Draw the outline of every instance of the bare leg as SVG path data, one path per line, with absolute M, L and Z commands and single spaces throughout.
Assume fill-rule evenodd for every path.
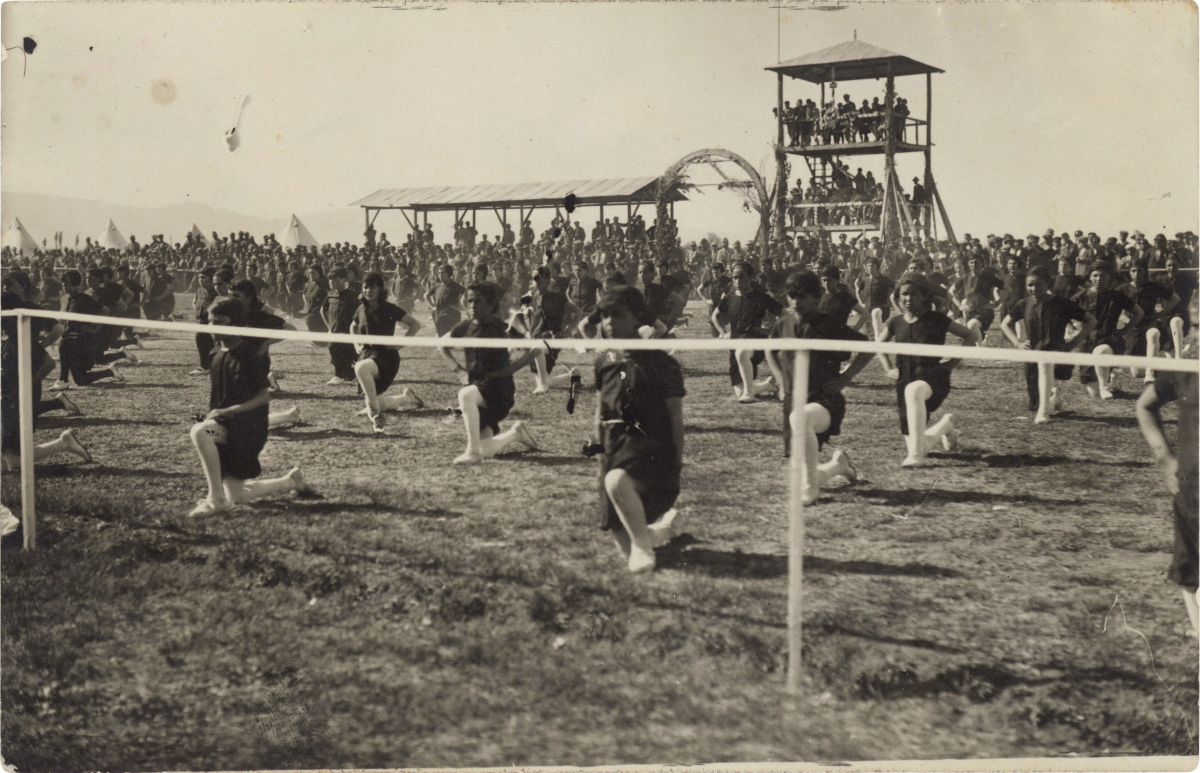
M 356 378 L 363 392 L 369 415 L 377 415 L 379 411 L 378 397 L 376 392 L 375 379 L 378 375 L 378 366 L 372 359 L 364 359 L 355 363 L 354 369 Z
M 243 481 L 231 478 L 224 478 L 222 482 L 228 501 L 235 504 L 244 504 L 265 497 L 281 493 L 305 490 L 307 486 L 303 481 L 298 467 L 294 467 L 287 475 L 266 479 L 258 479 Z
M 1053 371 L 1054 365 L 1050 363 L 1037 363 L 1038 387 L 1038 408 L 1034 419 L 1035 423 L 1043 424 L 1050 422 L 1051 406 L 1051 394 L 1053 387 Z
M 536 354 L 534 359 L 535 369 L 535 388 L 532 394 L 543 394 L 549 392 L 550 387 L 549 380 L 549 374 L 544 351 L 539 350 Z
M 753 377 L 754 371 L 752 359 L 754 351 L 749 349 L 738 349 L 735 354 L 740 376 L 742 380 L 742 386 L 739 396 L 739 401 L 747 403 L 754 402 L 759 395 L 769 392 L 773 386 L 770 378 L 755 381 Z
M 35 462 L 39 461 L 60 453 L 69 453 L 76 456 L 86 463 L 92 461 L 91 455 L 78 440 L 71 428 L 62 432 L 58 439 L 39 444 L 34 447 L 34 458 Z M 20 454 L 14 451 L 6 451 L 3 455 L 3 469 L 7 471 L 20 470 Z
M 908 453 L 901 466 L 917 466 L 923 463 L 927 454 L 926 431 L 927 415 L 925 403 L 932 395 L 932 389 L 926 381 L 916 381 L 907 385 L 905 390 L 906 413 L 908 428 L 906 439 Z
M 226 501 L 221 478 L 220 459 L 215 438 L 209 431 L 219 426 L 215 421 L 207 420 L 193 425 L 190 431 L 190 437 L 199 457 L 205 476 L 208 488 L 207 501 L 215 507 L 222 507 Z
M 655 565 L 653 539 L 647 527 L 643 505 L 632 479 L 623 469 L 611 470 L 605 475 L 604 482 L 605 490 L 629 536 L 631 544 L 628 565 L 630 572 L 638 573 L 652 570 Z
M 1188 613 L 1189 621 L 1191 622 L 1194 634 L 1200 637 L 1200 610 L 1198 607 L 1196 593 L 1185 588 L 1181 590 Z
M 1158 357 L 1160 352 L 1160 342 L 1161 332 L 1156 328 L 1151 328 L 1146 331 L 1146 354 L 1148 361 L 1152 362 L 1154 358 Z M 1148 367 L 1145 372 L 1144 383 L 1152 383 L 1156 380 L 1153 369 Z
M 1174 359 L 1181 359 L 1183 356 L 1183 345 L 1184 341 L 1183 326 L 1183 318 L 1179 316 L 1174 316 L 1169 320 L 1169 324 L 1174 350 Z
M 479 409 L 483 402 L 483 397 L 478 387 L 473 384 L 460 389 L 458 393 L 458 400 L 463 418 L 467 436 L 467 444 L 465 452 L 453 460 L 455 464 L 462 464 L 482 461 L 483 456 L 481 442 L 480 417 Z
M 985 334 L 983 333 L 981 324 L 979 320 L 973 318 L 967 321 L 966 326 L 977 334 L 977 346 L 981 347 L 985 346 Z
M 300 412 L 298 406 L 293 406 L 292 408 L 284 411 L 272 412 L 268 414 L 268 428 L 275 428 L 291 426 L 300 421 Z
M 424 403 L 410 388 L 404 387 L 400 393 L 395 395 L 386 393 L 378 397 L 378 404 L 380 411 L 384 411 L 400 409 L 414 409 L 423 407 Z
M 480 447 L 483 458 L 490 458 L 502 454 L 513 444 L 521 444 L 526 450 L 537 451 L 537 446 L 525 425 L 518 420 L 509 428 L 494 436 L 491 429 L 481 430 Z
M 1109 386 L 1109 381 L 1111 368 L 1096 366 L 1095 371 L 1098 381 L 1098 391 L 1100 399 L 1105 400 L 1112 399 L 1113 395 Z M 1110 355 L 1114 352 L 1108 344 L 1102 344 L 1094 348 L 1093 353 L 1101 355 Z
M 804 408 L 807 419 L 807 432 L 803 439 L 803 461 L 804 477 L 802 484 L 803 504 L 811 504 L 817 501 L 821 486 L 841 470 L 840 462 L 825 466 L 825 471 L 821 470 L 818 434 L 829 429 L 831 418 L 826 408 L 814 403 L 809 403 Z M 797 428 L 794 413 L 789 419 L 792 432 L 795 438 Z

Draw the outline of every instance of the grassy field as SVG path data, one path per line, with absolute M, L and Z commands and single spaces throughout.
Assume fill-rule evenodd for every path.
M 531 377 L 519 375 L 516 418 L 527 420 L 543 449 L 466 468 L 448 465 L 463 444 L 460 420 L 445 420 L 458 383 L 431 350 L 406 350 L 399 380 L 425 398 L 427 409 L 394 415 L 386 436 L 373 436 L 351 388 L 322 386 L 331 373 L 325 350 L 297 343 L 275 347 L 275 366 L 287 375 L 276 407 L 300 406 L 307 425 L 273 434 L 262 458 L 268 476 L 299 463 L 324 500 L 284 499 L 210 518 L 187 518 L 204 485 L 186 430 L 207 399 L 207 380 L 185 375 L 196 359 L 190 336 L 148 338 L 128 384 L 71 392 L 86 416 L 42 419 L 39 441 L 75 426 L 97 462 L 39 465 L 40 548 L 27 554 L 7 540 L 2 554 L 2 742 L 5 761 L 23 771 L 526 765 L 1197 753 L 1197 653 L 1177 591 L 1165 578 L 1171 542 L 1169 503 L 1135 425 L 1130 376 L 1114 402 L 1092 402 L 1073 384 L 1064 417 L 1042 428 L 1029 421 L 1020 366 L 976 362 L 959 369 L 947 408 L 961 419 L 963 447 L 920 470 L 903 470 L 893 388 L 874 364 L 847 393 L 851 410 L 836 445 L 848 450 L 864 480 L 829 492 L 806 513 L 804 687 L 797 697 L 784 693 L 788 490 L 776 402 L 742 406 L 728 400 L 725 354 L 685 354 L 687 447 L 682 498 L 687 534 L 659 553 L 659 571 L 630 577 L 609 539 L 592 525 L 598 497 L 594 463 L 578 454 L 594 408 L 590 392 L 570 417 L 564 392 L 533 398 Z M 6 475 L 2 501 L 19 507 L 18 480 Z

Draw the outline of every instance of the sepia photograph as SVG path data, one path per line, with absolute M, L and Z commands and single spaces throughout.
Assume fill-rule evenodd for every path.
M 1194 0 L 923 2 L 832 0 L 629 2 L 11 0 L 0 7 L 1 471 L 0 486 L 0 764 L 17 773 L 347 769 L 660 769 L 684 765 L 723 770 L 1194 770 L 1200 762 L 1200 613 L 1197 606 L 1200 403 L 1200 12 Z

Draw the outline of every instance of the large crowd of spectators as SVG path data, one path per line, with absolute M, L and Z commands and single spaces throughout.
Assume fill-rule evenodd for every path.
M 243 232 L 171 244 L 157 236 L 144 246 L 131 237 L 127 250 L 112 250 L 88 243 L 80 249 L 50 249 L 20 261 L 5 248 L 5 266 L 27 265 L 43 307 L 57 309 L 63 294 L 61 279 L 65 271 L 102 268 L 132 292 L 134 308 L 153 320 L 187 315 L 175 306 L 175 293 L 195 292 L 202 274 L 225 270 L 256 285 L 261 299 L 294 317 L 313 319 L 312 329 L 321 329 L 317 312 L 328 289 L 328 273 L 343 268 L 354 287 L 370 272 L 384 273 L 394 302 L 409 309 L 442 283 L 446 270 L 464 284 L 483 279 L 495 282 L 515 301 L 528 292 L 539 265 L 550 271 L 554 288 L 566 293 L 581 310 L 593 310 L 601 288 L 615 279 L 636 286 L 646 281 L 668 284 L 684 298 L 708 298 L 718 272 L 741 262 L 751 263 L 765 290 L 781 298 L 786 277 L 802 269 L 821 270 L 833 265 L 851 282 L 874 260 L 883 274 L 896 278 L 915 265 L 951 282 L 973 256 L 981 258 L 1002 278 L 1019 278 L 1024 270 L 1038 268 L 1064 286 L 1081 284 L 1093 262 L 1104 260 L 1124 273 L 1139 265 L 1153 271 L 1187 272 L 1196 267 L 1197 237 L 1193 232 L 1151 236 L 1123 231 L 1104 239 L 1093 232 L 1048 231 L 1022 239 L 1008 234 L 976 237 L 966 234 L 956 243 L 906 238 L 889 249 L 879 237 L 842 233 L 831 239 L 815 234 L 769 240 L 765 256 L 759 243 L 709 238 L 682 244 L 671 220 L 667 254 L 656 253 L 653 227 L 646 229 L 597 220 L 590 239 L 581 237 L 581 223 L 560 221 L 530 241 L 527 226 L 509 245 L 503 232 L 495 239 L 461 233 L 455 243 L 436 243 L 429 229 L 411 235 L 394 245 L 384 233 L 362 245 L 345 242 L 286 249 L 271 235 L 258 239 Z

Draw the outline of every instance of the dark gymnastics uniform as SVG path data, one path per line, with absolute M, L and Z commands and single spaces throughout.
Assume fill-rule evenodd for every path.
M 1135 303 L 1144 311 L 1144 316 L 1138 326 L 1129 326 L 1124 330 L 1128 354 L 1132 356 L 1141 356 L 1146 354 L 1146 332 L 1153 328 L 1160 330 L 1161 339 L 1166 339 L 1168 351 L 1173 347 L 1169 326 L 1169 315 L 1156 310 L 1157 305 L 1168 301 L 1172 291 L 1169 287 L 1154 281 L 1150 281 L 1136 287 Z
M 1087 345 L 1090 351 L 1101 345 L 1111 346 L 1113 354 L 1120 355 L 1125 353 L 1126 349 L 1124 336 L 1117 328 L 1121 313 L 1132 309 L 1135 305 L 1133 300 L 1119 290 L 1109 290 L 1097 293 L 1085 292 L 1077 299 L 1082 307 L 1096 318 L 1096 326 Z M 1080 368 L 1080 382 L 1084 384 L 1095 382 L 1097 378 L 1094 367 Z
M 325 301 L 325 311 L 333 326 L 330 332 L 341 333 L 348 333 L 357 311 L 357 296 L 347 287 L 341 291 L 331 290 Z M 330 359 L 337 377 L 348 381 L 354 378 L 353 364 L 357 356 L 352 344 L 332 343 L 329 346 Z
M 196 291 L 194 303 L 196 310 L 196 321 L 201 324 L 209 324 L 208 307 L 216 300 L 217 296 L 215 289 L 210 290 L 201 286 Z M 216 343 L 210 334 L 201 331 L 194 336 L 201 369 L 208 370 L 211 365 L 211 353 Z
M 835 322 L 845 325 L 855 305 L 858 305 L 858 301 L 851 291 L 840 285 L 835 291 L 823 293 L 818 302 L 818 311 L 831 316 Z
M 731 338 L 766 338 L 766 333 L 762 327 L 765 316 L 769 312 L 776 315 L 783 313 L 783 306 L 764 291 L 754 287 L 744 295 L 731 293 L 722 298 L 717 308 L 719 312 L 728 314 Z M 729 369 L 730 381 L 733 386 L 739 386 L 742 382 L 735 351 L 731 350 L 729 354 Z M 752 377 L 757 377 L 758 365 L 764 361 L 765 355 L 763 351 L 755 350 L 751 359 L 753 372 Z
M 1179 400 L 1178 429 L 1176 441 L 1178 465 L 1177 478 L 1179 490 L 1173 501 L 1174 529 L 1174 548 L 1168 576 L 1176 584 L 1193 592 L 1197 591 L 1198 514 L 1200 510 L 1200 487 L 1198 483 L 1198 426 L 1200 419 L 1198 412 L 1199 388 L 1197 375 L 1193 373 L 1170 372 L 1158 374 L 1154 388 L 1162 404 Z
M 647 524 L 656 521 L 673 506 L 679 494 L 682 462 L 675 447 L 667 399 L 686 396 L 682 367 L 675 359 L 660 351 L 633 351 L 622 358 L 610 351 L 595 360 L 595 376 L 601 409 L 601 441 L 604 448 L 600 474 L 602 504 L 599 523 L 601 529 L 619 531 L 623 526 L 603 487 L 603 478 L 610 469 L 621 469 L 631 476 L 644 508 Z
M 396 323 L 407 317 L 407 311 L 385 300 L 379 300 L 373 308 L 364 300 L 354 314 L 358 333 L 368 335 L 395 336 Z M 359 356 L 359 361 L 370 359 L 375 361 L 379 372 L 375 379 L 376 394 L 382 394 L 390 387 L 398 373 L 400 358 L 397 350 L 377 345 L 366 345 Z
M 438 336 L 444 335 L 456 326 L 461 320 L 461 298 L 466 292 L 462 285 L 452 280 L 450 282 L 438 285 L 433 292 L 434 300 L 434 324 Z
M 244 403 L 267 387 L 267 359 L 260 355 L 258 343 L 251 339 L 243 339 L 229 350 L 219 345 L 213 348 L 210 369 L 210 409 L 225 408 Z M 222 476 L 240 480 L 252 479 L 262 474 L 258 456 L 267 440 L 269 406 L 264 404 L 256 409 L 216 419 L 227 432 L 226 441 L 218 444 Z
M 79 386 L 86 386 L 100 379 L 111 375 L 111 371 L 90 372 L 96 363 L 96 334 L 93 325 L 76 321 L 69 321 L 59 345 L 61 379 L 65 381 L 68 373 Z M 78 290 L 67 293 L 64 311 L 83 314 L 99 314 L 101 310 L 96 300 L 90 296 Z
M 866 300 L 866 305 L 869 312 L 877 308 L 881 310 L 885 321 L 892 315 L 892 307 L 889 300 L 895 287 L 894 281 L 885 275 L 879 274 L 869 279 L 864 275 L 859 284 L 860 292 Z
M 565 294 L 552 290 L 534 296 L 533 316 L 530 332 L 530 338 L 555 338 L 562 329 L 565 318 L 568 300 Z M 559 349 L 550 349 L 545 352 L 546 372 L 553 371 L 559 354 Z M 530 370 L 536 373 L 536 363 L 530 363 Z
M 484 405 L 480 406 L 480 430 L 489 429 L 496 435 L 500 432 L 499 424 L 508 414 L 515 403 L 515 384 L 511 375 L 495 373 L 512 365 L 508 349 L 481 349 L 465 348 L 465 355 L 469 384 L 478 387 L 484 399 Z M 473 319 L 461 322 L 450 331 L 451 338 L 524 338 L 520 334 L 509 328 L 505 322 L 496 317 L 480 323 Z
M 282 330 L 286 324 L 285 320 L 264 310 L 264 305 L 260 300 L 246 315 L 246 326 L 254 328 L 272 330 Z M 258 338 L 250 338 L 249 341 L 254 345 L 260 348 L 264 359 L 266 372 L 270 372 L 271 364 L 269 350 L 262 346 L 266 339 Z
M 968 303 L 968 309 L 965 313 L 966 320 L 975 319 L 980 323 L 981 334 L 985 334 L 995 320 L 995 312 L 992 305 L 993 291 L 1002 287 L 1001 282 L 989 271 L 982 271 L 976 274 L 964 276 L 955 283 L 956 288 Z
M 1056 294 L 1046 298 L 1036 300 L 1029 298 L 1014 307 L 1009 314 L 1014 323 L 1025 320 L 1031 350 L 1067 352 L 1070 348 L 1065 341 L 1066 330 L 1071 321 L 1083 321 L 1087 314 L 1078 303 Z M 1025 368 L 1029 410 L 1037 410 L 1039 401 L 1038 368 L 1037 363 L 1026 363 Z M 1065 382 L 1071 378 L 1073 365 L 1056 363 L 1053 367 L 1053 379 Z
M 896 389 L 901 434 L 908 435 L 907 411 L 905 391 L 908 384 L 918 381 L 925 381 L 932 388 L 932 395 L 925 403 L 928 418 L 939 408 L 949 394 L 951 385 L 950 370 L 938 358 L 897 355 L 895 365 L 899 372 Z M 943 313 L 930 310 L 922 313 L 911 323 L 906 321 L 903 314 L 890 318 L 887 324 L 893 342 L 944 345 L 951 319 Z
M 827 389 L 827 385 L 840 374 L 840 364 L 852 358 L 849 352 L 811 351 L 810 360 L 807 403 L 817 403 L 830 413 L 830 427 L 817 435 L 819 447 L 823 447 L 831 437 L 839 435 L 846 408 L 846 401 L 841 392 Z M 803 338 L 866 341 L 866 337 L 850 328 L 831 315 L 820 312 L 807 320 L 789 312 L 772 327 L 770 338 Z M 779 355 L 785 383 L 779 386 L 784 390 L 783 418 L 784 455 L 790 455 L 791 430 L 789 418 L 793 408 L 793 385 L 794 351 L 780 351 Z

